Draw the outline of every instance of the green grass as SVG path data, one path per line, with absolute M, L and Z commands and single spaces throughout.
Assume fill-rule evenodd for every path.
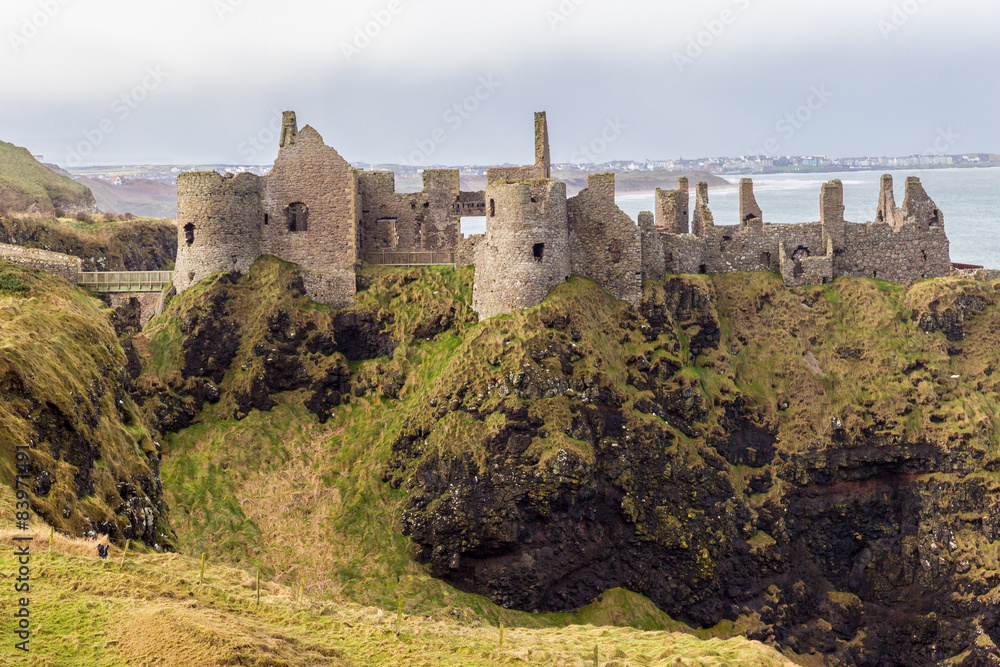
M 536 624 L 505 628 L 503 648 L 499 642 L 499 627 L 466 607 L 452 607 L 431 615 L 416 612 L 406 597 L 397 635 L 397 614 L 341 597 L 318 596 L 309 579 L 301 593 L 298 585 L 277 585 L 264 576 L 258 606 L 255 572 L 227 567 L 210 557 L 200 584 L 200 558 L 131 551 L 121 567 L 121 551 L 113 548 L 108 561 L 96 559 L 96 543 L 57 537 L 56 550 L 47 552 L 47 531 L 38 530 L 32 548 L 30 606 L 33 633 L 28 654 L 19 653 L 9 640 L 0 645 L 0 662 L 35 667 L 117 667 L 124 664 L 196 665 L 207 667 L 237 664 L 300 667 L 319 665 L 403 665 L 443 667 L 539 664 L 558 666 L 579 665 L 597 649 L 602 665 L 614 660 L 649 666 L 684 664 L 765 667 L 790 665 L 776 651 L 743 639 L 703 639 L 675 630 L 649 602 L 625 591 L 609 591 L 603 601 L 572 614 L 540 616 Z M 16 566 L 10 533 L 0 534 L 0 581 L 11 587 Z M 616 615 L 635 607 L 639 628 L 614 627 Z
M 14 211 L 25 211 L 34 204 L 40 213 L 48 213 L 57 208 L 67 208 L 75 206 L 89 207 L 94 204 L 93 196 L 88 188 L 66 177 L 52 171 L 37 161 L 28 150 L 0 141 L 0 209 L 8 209 Z
M 759 423 L 777 425 L 782 451 L 793 452 L 825 436 L 832 414 L 841 417 L 850 437 L 873 425 L 872 414 L 901 415 L 889 429 L 900 440 L 973 438 L 985 427 L 984 449 L 997 441 L 997 428 L 988 417 L 998 407 L 993 395 L 969 384 L 989 381 L 984 369 L 998 359 L 999 335 L 989 333 L 996 315 L 993 309 L 971 324 L 983 337 L 964 344 L 967 355 L 950 357 L 942 334 L 924 335 L 908 314 L 926 307 L 931 294 L 945 304 L 966 291 L 992 292 L 991 285 L 939 281 L 907 288 L 868 280 L 842 279 L 829 286 L 789 290 L 771 273 L 683 277 L 712 298 L 708 307 L 723 331 L 720 347 L 694 359 L 689 348 L 696 324 L 681 321 L 653 343 L 617 324 L 630 320 L 629 306 L 616 302 L 591 282 L 577 277 L 555 289 L 541 307 L 479 323 L 470 309 L 472 271 L 367 268 L 355 310 L 392 313 L 398 346 L 394 358 L 352 363 L 354 378 L 377 384 L 391 372 L 407 378 L 395 401 L 375 390 L 336 409 L 323 426 L 304 410 L 305 391 L 280 395 L 276 409 L 235 421 L 227 399 L 205 410 L 196 425 L 166 439 L 163 475 L 182 552 L 205 552 L 240 567 L 259 568 L 286 584 L 305 574 L 319 591 L 390 609 L 400 592 L 423 614 L 461 603 L 492 622 L 531 623 L 526 617 L 456 591 L 430 577 L 414 562 L 411 542 L 399 532 L 407 492 L 390 488 L 383 479 L 394 441 L 410 425 L 433 424 L 423 455 L 469 456 L 481 466 L 487 459 L 481 443 L 505 424 L 494 412 L 504 400 L 490 385 L 528 366 L 542 372 L 557 367 L 533 356 L 559 339 L 544 323 L 566 315 L 580 336 L 573 377 L 592 376 L 619 395 L 627 409 L 652 395 L 629 384 L 627 358 L 651 352 L 650 360 L 669 359 L 682 366 L 676 381 L 699 388 L 709 412 L 706 433 L 723 417 L 719 396 L 746 395 Z M 262 341 L 262 322 L 279 307 L 321 325 L 333 312 L 288 298 L 281 290 L 293 267 L 271 259 L 260 262 L 246 280 L 254 299 L 246 301 L 234 287 L 230 304 L 239 319 L 250 323 L 240 354 L 221 388 L 238 391 L 255 371 L 249 350 Z M 561 395 L 530 400 L 531 414 L 540 416 L 552 437 L 531 443 L 541 465 L 562 448 L 588 462 L 595 458 L 590 445 L 565 436 L 576 409 L 571 398 Z M 175 319 L 219 289 L 205 282 L 180 297 L 152 331 L 150 370 L 163 376 L 175 371 L 181 338 Z M 625 502 L 637 522 L 670 543 L 705 548 L 690 526 L 700 520 L 695 497 L 689 507 L 656 508 Z M 431 402 L 448 403 L 446 391 L 465 386 L 463 405 L 491 416 L 478 422 L 460 410 L 438 420 Z M 412 336 L 423 323 L 446 312 L 454 313 L 455 325 L 429 341 Z M 673 455 L 697 460 L 697 442 L 675 431 Z M 949 421 L 938 425 L 921 406 L 901 414 L 925 395 Z M 906 369 L 918 358 L 926 361 L 927 376 L 916 388 Z M 662 284 L 646 284 L 647 300 L 665 299 Z M 634 418 L 657 429 L 672 430 L 659 418 L 643 415 Z M 642 623 L 642 613 L 618 610 L 621 623 Z M 840 358 L 838 349 L 861 349 L 864 361 Z M 826 378 L 812 372 L 802 358 L 813 353 Z M 728 472 L 736 489 L 743 489 L 742 472 L 735 466 Z M 707 577 L 715 565 L 702 557 L 697 563 Z M 951 381 L 958 372 L 976 380 Z M 616 480 L 628 490 L 633 480 Z M 781 494 L 781 483 L 767 495 Z
M 35 470 L 48 470 L 55 478 L 49 494 L 32 498 L 33 508 L 59 529 L 79 534 L 101 521 L 127 525 L 125 518 L 114 513 L 122 501 L 117 490 L 119 482 L 152 476 L 148 461 L 156 446 L 142 422 L 125 423 L 139 411 L 125 394 L 117 404 L 115 389 L 125 357 L 102 304 L 58 277 L 16 265 L 0 262 L 0 366 L 0 470 L 0 482 L 10 486 L 13 482 L 13 453 L 18 445 L 32 442 L 31 460 Z M 94 449 L 93 494 L 77 498 L 76 476 L 79 463 L 71 464 L 74 454 L 64 454 L 73 445 Z M 65 452 L 56 458 L 52 455 L 57 446 Z

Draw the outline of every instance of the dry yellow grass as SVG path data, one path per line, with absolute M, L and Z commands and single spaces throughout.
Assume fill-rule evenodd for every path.
M 198 584 L 200 560 L 173 554 L 132 552 L 120 568 L 120 550 L 105 562 L 96 557 L 97 540 L 55 539 L 52 553 L 47 553 L 48 530 L 41 526 L 31 533 L 36 540 L 32 565 L 32 650 L 28 656 L 18 655 L 8 641 L 0 646 L 0 664 L 92 667 L 266 665 L 299 667 L 356 665 L 473 666 L 530 664 L 572 667 L 591 667 L 596 646 L 601 667 L 681 665 L 775 667 L 793 664 L 772 649 L 743 639 L 702 640 L 687 634 L 587 625 L 545 629 L 507 628 L 501 650 L 498 629 L 475 618 L 464 621 L 404 613 L 400 633 L 396 633 L 397 614 L 342 599 L 321 601 L 307 596 L 301 599 L 296 588 L 262 582 L 260 607 L 256 605 L 256 579 L 251 572 L 209 564 L 203 586 Z M 10 545 L 13 532 L 0 532 L 0 586 L 9 587 L 17 566 Z

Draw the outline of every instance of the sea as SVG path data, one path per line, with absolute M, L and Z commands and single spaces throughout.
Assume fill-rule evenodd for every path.
M 886 171 L 753 175 L 756 198 L 763 211 L 765 223 L 786 223 L 818 222 L 821 185 L 837 178 L 844 183 L 846 219 L 851 222 L 868 222 L 876 217 L 881 175 L 887 173 L 893 175 L 897 204 L 902 206 L 906 177 L 919 176 L 926 191 L 944 213 L 946 231 L 951 243 L 951 257 L 953 262 L 1000 269 L 1000 167 L 994 168 L 952 168 Z M 709 202 L 717 225 L 738 224 L 739 218 L 738 185 L 741 175 L 723 176 L 735 186 L 710 188 Z M 641 211 L 653 211 L 655 196 L 651 193 L 618 195 L 617 205 L 635 221 Z M 485 232 L 485 218 L 465 218 L 461 229 L 466 235 Z M 694 186 L 692 182 L 692 209 L 694 205 Z

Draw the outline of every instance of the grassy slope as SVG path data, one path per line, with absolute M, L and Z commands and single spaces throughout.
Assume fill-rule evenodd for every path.
M 78 534 L 89 529 L 92 523 L 122 521 L 113 513 L 122 500 L 119 496 L 121 482 L 152 477 L 147 461 L 156 451 L 149 432 L 139 419 L 138 409 L 119 384 L 124 376 L 125 357 L 102 303 L 59 277 L 0 261 L 0 485 L 13 484 L 13 454 L 17 445 L 33 440 L 32 466 L 49 471 L 55 479 L 50 492 L 32 498 L 32 507 L 59 528 Z M 78 498 L 75 479 L 82 464 L 74 459 L 87 459 L 96 455 L 92 470 L 93 492 Z M 63 450 L 57 460 L 52 454 L 52 445 L 59 445 Z
M 93 195 L 87 187 L 50 170 L 35 159 L 28 150 L 0 141 L 0 207 L 16 211 L 25 211 L 33 204 L 37 204 L 40 213 L 50 212 L 56 208 L 68 208 L 75 207 L 90 208 L 94 203 Z
M 340 598 L 318 600 L 308 587 L 302 596 L 298 587 L 262 583 L 260 606 L 256 605 L 256 583 L 254 574 L 208 562 L 203 585 L 199 583 L 200 560 L 176 554 L 130 553 L 121 568 L 122 552 L 114 547 L 107 562 L 96 559 L 96 543 L 57 537 L 54 552 L 48 553 L 48 532 L 40 527 L 34 534 L 30 612 L 34 629 L 29 656 L 18 653 L 10 640 L 0 644 L 0 664 L 71 667 L 118 667 L 122 665 L 154 664 L 167 666 L 282 665 L 293 667 L 357 665 L 484 666 L 512 664 L 589 665 L 596 646 L 603 665 L 739 665 L 747 667 L 776 667 L 790 664 L 774 651 L 743 639 L 703 641 L 686 634 L 596 626 L 587 621 L 608 612 L 598 607 L 582 610 L 580 626 L 542 629 L 505 628 L 503 648 L 499 644 L 499 629 L 475 619 L 433 618 L 404 609 L 400 634 L 396 634 L 397 614 Z M 0 583 L 10 589 L 16 567 L 10 533 L 0 533 Z M 0 492 L 7 501 L 10 490 Z

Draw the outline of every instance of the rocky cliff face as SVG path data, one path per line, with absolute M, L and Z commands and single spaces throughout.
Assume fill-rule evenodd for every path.
M 180 296 L 165 318 L 135 340 L 144 368 L 135 390 L 150 423 L 165 431 L 184 429 L 210 400 L 234 434 L 250 412 L 270 409 L 280 395 L 291 395 L 338 434 L 364 433 L 365 443 L 330 442 L 339 471 L 302 496 L 306 514 L 324 497 L 354 493 L 350 512 L 324 509 L 324 531 L 364 515 L 368 531 L 403 531 L 430 574 L 510 608 L 545 611 L 576 609 L 618 586 L 641 593 L 677 620 L 766 641 L 806 665 L 996 665 L 1000 626 L 997 612 L 1000 524 L 998 434 L 1000 322 L 997 284 L 947 278 L 905 286 L 842 278 L 829 286 L 789 289 L 773 274 L 698 276 L 647 284 L 639 309 L 615 301 L 589 281 L 575 279 L 559 287 L 536 309 L 479 323 L 469 308 L 469 290 L 419 271 L 362 271 L 358 306 L 340 311 L 310 306 L 290 266 L 265 257 L 246 277 L 222 275 Z M 234 484 L 233 503 L 260 504 L 259 492 Z M 195 516 L 213 509 L 179 493 Z M 373 545 L 356 544 L 369 560 L 383 557 Z M 364 487 L 375 468 L 383 491 Z
M 642 593 L 672 616 L 706 628 L 730 620 L 748 636 L 776 644 L 792 654 L 821 654 L 830 665 L 987 664 L 997 661 L 998 525 L 996 341 L 1000 327 L 995 284 L 942 280 L 904 288 L 846 279 L 829 288 L 787 290 L 772 276 L 733 275 L 649 283 L 640 310 L 584 304 L 565 286 L 536 311 L 486 323 L 474 341 L 482 353 L 452 366 L 429 413 L 401 433 L 386 468 L 386 482 L 410 490 L 402 525 L 435 575 L 505 606 L 527 610 L 564 610 L 584 605 L 606 589 L 620 586 Z M 459 447 L 444 447 L 435 434 L 465 422 L 482 436 Z

